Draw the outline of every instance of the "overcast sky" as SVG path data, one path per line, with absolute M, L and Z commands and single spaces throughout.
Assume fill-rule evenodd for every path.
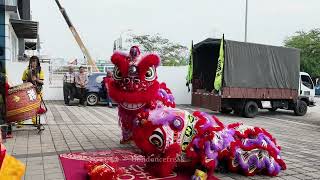
M 175 42 L 180 43 L 189 47 L 192 39 L 196 43 L 209 37 L 219 37 L 224 33 L 226 39 L 230 39 L 240 41 L 244 41 L 245 4 L 245 0 L 127 0 L 60 0 L 61 4 L 66 10 L 73 24 L 77 30 L 94 59 L 105 59 L 111 57 L 113 46 L 113 41 L 119 37 L 121 33 L 131 28 L 135 34 L 158 34 Z M 251 42 L 275 45 L 282 45 L 285 38 L 290 35 L 299 30 L 309 30 L 313 28 L 320 28 L 320 23 L 319 19 L 320 15 L 320 0 L 249 0 L 248 17 L 248 41 Z M 55 0 L 31 0 L 31 7 L 33 20 L 39 21 L 39 31 L 42 44 L 42 53 L 54 57 L 61 57 L 69 59 L 83 56 L 55 3 Z

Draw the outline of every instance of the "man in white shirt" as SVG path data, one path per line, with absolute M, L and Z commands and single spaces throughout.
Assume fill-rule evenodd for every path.
M 69 105 L 69 102 L 70 100 L 73 101 L 75 94 L 75 75 L 76 77 L 74 70 L 72 66 L 69 66 L 69 71 L 66 73 L 65 74 L 63 78 L 63 85 L 64 101 L 66 105 Z

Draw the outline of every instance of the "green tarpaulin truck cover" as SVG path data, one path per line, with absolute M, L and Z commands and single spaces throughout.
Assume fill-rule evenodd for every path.
M 230 87 L 253 88 L 264 88 L 297 89 L 299 88 L 300 57 L 300 51 L 297 49 L 273 46 L 225 40 L 225 58 L 223 78 L 223 87 Z M 213 84 L 219 55 L 220 43 L 221 39 L 207 39 L 194 46 L 194 75 L 199 77 L 202 76 L 206 77 L 210 76 L 210 78 L 206 80 L 210 87 L 205 89 L 213 89 Z M 213 72 L 208 74 L 208 71 L 212 71 Z

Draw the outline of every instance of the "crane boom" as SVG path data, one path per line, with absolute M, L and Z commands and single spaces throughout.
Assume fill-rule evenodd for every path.
M 65 10 L 61 5 L 59 1 L 60 0 L 55 0 L 56 3 L 67 24 L 74 37 L 80 48 L 82 52 L 87 60 L 88 64 L 92 66 L 92 67 L 93 72 L 99 72 L 99 70 L 96 65 L 95 62 L 89 53 L 89 52 L 85 46 L 78 33 L 71 22 Z

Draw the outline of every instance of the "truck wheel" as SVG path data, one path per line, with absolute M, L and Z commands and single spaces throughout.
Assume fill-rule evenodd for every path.
M 226 108 L 221 108 L 221 111 L 220 112 L 224 114 L 228 114 L 232 112 L 232 109 Z
M 252 118 L 256 116 L 258 112 L 258 106 L 256 102 L 252 101 L 248 101 L 245 106 L 244 109 L 244 113 L 243 115 L 248 118 Z
M 296 116 L 304 116 L 307 112 L 307 103 L 304 101 L 298 100 L 295 105 L 294 110 Z
M 278 108 L 272 107 L 274 108 L 272 108 L 267 109 L 271 112 L 275 112 Z

